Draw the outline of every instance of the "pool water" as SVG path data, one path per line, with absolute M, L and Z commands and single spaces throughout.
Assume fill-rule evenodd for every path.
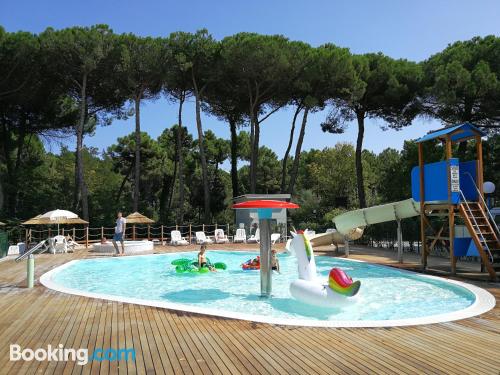
M 297 278 L 297 265 L 295 257 L 284 254 L 279 256 L 281 274 L 273 273 L 273 293 L 271 299 L 260 298 L 260 271 L 243 271 L 239 265 L 259 254 L 252 252 L 207 251 L 207 255 L 212 262 L 226 262 L 228 270 L 205 274 L 177 274 L 170 261 L 183 257 L 195 258 L 197 252 L 188 252 L 168 254 L 97 259 L 88 259 L 76 261 L 52 274 L 51 282 L 59 286 L 92 294 L 173 303 L 176 309 L 185 305 L 188 311 L 220 312 L 222 316 L 266 317 L 285 321 L 291 319 L 326 321 L 370 321 L 420 318 L 463 310 L 473 304 L 476 298 L 474 293 L 463 287 L 446 281 L 388 267 L 324 256 L 315 256 L 318 271 L 326 282 L 328 274 L 332 267 L 340 267 L 355 280 L 361 280 L 361 288 L 355 302 L 345 307 L 330 309 L 311 306 L 294 299 L 289 292 L 289 284 Z

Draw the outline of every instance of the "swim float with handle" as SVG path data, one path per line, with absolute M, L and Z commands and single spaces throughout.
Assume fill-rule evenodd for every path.
M 357 300 L 355 296 L 358 292 L 361 285 L 360 280 L 355 282 L 342 270 L 338 268 L 333 268 L 329 275 L 328 284 L 324 284 L 318 277 L 313 249 L 309 240 L 306 234 L 302 232 L 292 233 L 293 238 L 288 249 L 296 256 L 298 265 L 298 274 L 299 278 L 290 284 L 290 292 L 293 297 L 307 304 L 324 307 L 330 307 L 334 308 L 354 303 Z
M 212 266 L 218 270 L 227 270 L 227 265 L 222 262 L 217 262 L 213 263 L 207 258 L 207 267 L 198 267 L 198 261 L 193 259 L 185 258 L 181 258 L 175 260 L 170 263 L 175 266 L 176 273 L 197 273 L 201 274 L 210 272 L 208 265 Z
M 257 256 L 256 258 L 252 260 L 252 259 L 247 260 L 246 262 L 241 265 L 242 269 L 245 270 L 260 270 L 260 256 Z M 256 263 L 258 264 L 253 264 L 254 261 L 258 262 Z

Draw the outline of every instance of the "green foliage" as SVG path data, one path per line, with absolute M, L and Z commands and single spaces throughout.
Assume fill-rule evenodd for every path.
M 350 96 L 346 98 L 334 98 L 334 111 L 323 125 L 323 130 L 335 133 L 343 132 L 348 121 L 354 120 L 357 116 L 383 119 L 389 127 L 397 129 L 410 124 L 414 117 L 419 114 L 418 95 L 421 89 L 421 82 L 423 78 L 421 68 L 418 64 L 402 59 L 396 60 L 379 53 L 377 54 L 353 55 L 352 60 L 357 80 L 353 83 Z
M 387 149 L 378 155 L 363 149 L 364 123 L 365 118 L 381 118 L 387 127 L 398 129 L 410 124 L 417 114 L 431 116 L 447 123 L 472 121 L 495 134 L 498 130 L 500 93 L 500 45 L 498 37 L 491 36 L 455 43 L 420 64 L 375 53 L 356 55 L 331 44 L 316 47 L 278 35 L 239 33 L 217 42 L 206 30 L 173 33 L 167 38 L 140 37 L 130 34 L 115 35 L 106 24 L 88 27 L 72 27 L 60 30 L 48 29 L 38 35 L 22 32 L 9 33 L 0 27 L 0 216 L 24 219 L 55 207 L 86 211 L 73 198 L 88 192 L 88 206 L 93 224 L 109 224 L 116 209 L 130 211 L 132 198 L 139 197 L 138 209 L 166 224 L 199 220 L 210 211 L 212 220 L 232 221 L 231 197 L 241 193 L 275 193 L 285 190 L 296 191 L 294 198 L 303 207 L 292 214 L 295 225 L 323 230 L 331 226 L 331 218 L 343 210 L 403 199 L 410 195 L 410 171 L 417 163 L 417 144 L 407 141 L 402 150 Z M 181 124 L 166 128 L 157 140 L 140 131 L 140 122 L 136 122 L 136 134 L 120 138 L 103 153 L 84 147 L 84 134 L 92 134 L 97 125 L 110 125 L 114 119 L 132 115 L 127 102 L 136 101 L 136 111 L 140 110 L 140 101 L 157 99 L 163 94 L 179 103 L 178 117 L 170 122 Z M 297 142 L 291 137 L 284 164 L 273 151 L 259 144 L 261 122 L 285 105 L 295 106 L 297 123 L 301 123 Z M 353 118 L 358 122 L 359 137 L 356 146 L 341 143 L 323 150 L 301 151 L 308 114 L 328 107 L 332 109 L 322 125 L 325 131 L 341 133 Z M 485 179 L 499 183 L 499 136 L 492 136 L 484 145 Z M 201 126 L 201 110 L 227 122 L 231 132 L 231 140 L 221 139 Z M 44 139 L 76 133 L 77 153 L 65 147 L 56 155 L 45 150 Z M 193 137 L 182 124 L 182 106 L 190 95 L 196 99 L 197 136 Z M 441 160 L 444 152 L 441 145 L 428 142 L 425 146 L 426 162 Z M 231 176 L 222 168 L 231 159 Z M 140 196 L 133 193 L 133 183 L 138 181 Z M 474 152 L 470 144 L 464 155 L 468 157 Z M 132 173 L 136 161 L 141 171 Z M 295 141 L 295 154 L 289 153 Z
M 118 36 L 116 42 L 120 51 L 120 61 L 117 68 L 120 75 L 119 79 L 117 83 L 123 87 L 119 87 L 127 97 L 132 101 L 136 98 L 143 99 L 153 99 L 157 97 L 162 87 L 163 79 L 165 72 L 164 63 L 166 58 L 166 54 L 162 39 L 148 37 L 144 38 L 136 36 L 132 34 L 123 34 Z
M 471 122 L 492 132 L 498 132 L 500 125 L 500 108 L 497 104 L 500 100 L 500 37 L 491 35 L 483 38 L 475 37 L 470 40 L 456 42 L 450 45 L 444 50 L 436 54 L 423 63 L 426 80 L 426 89 L 424 100 L 426 113 L 441 120 L 447 124 L 453 124 L 465 122 Z
M 123 103 L 127 98 L 122 90 L 117 90 L 117 84 L 120 80 L 119 70 L 121 69 L 121 48 L 112 30 L 106 25 L 97 25 L 89 27 L 75 27 L 59 30 L 49 28 L 39 35 L 41 47 L 44 51 L 43 56 L 48 68 L 48 74 L 59 78 L 63 81 L 69 95 L 77 101 L 81 101 L 82 88 L 84 78 L 86 82 L 86 117 L 87 133 L 92 131 L 92 124 L 99 122 L 105 125 L 109 124 L 113 116 L 123 117 L 127 114 L 123 110 Z

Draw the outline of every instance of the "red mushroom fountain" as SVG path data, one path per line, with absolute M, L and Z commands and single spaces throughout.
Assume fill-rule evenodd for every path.
M 272 289 L 271 254 L 271 233 L 270 222 L 273 210 L 290 208 L 291 209 L 300 208 L 297 204 L 285 201 L 269 200 L 254 200 L 235 204 L 231 207 L 235 209 L 249 209 L 257 211 L 259 220 L 260 238 L 260 266 L 261 296 L 264 297 L 270 297 Z

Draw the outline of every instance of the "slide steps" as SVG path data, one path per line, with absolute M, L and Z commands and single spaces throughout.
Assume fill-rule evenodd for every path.
M 459 205 L 459 211 L 472 238 L 479 252 L 483 262 L 491 277 L 495 280 L 497 279 L 496 272 L 500 272 L 500 239 L 498 234 L 491 223 L 486 213 L 478 202 L 464 202 Z

